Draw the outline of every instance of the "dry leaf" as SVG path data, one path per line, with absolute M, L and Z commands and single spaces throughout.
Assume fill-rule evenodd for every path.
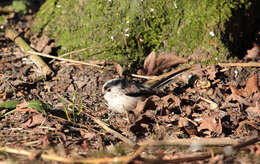
M 181 117 L 178 121 L 178 126 L 179 128 L 184 127 L 189 125 L 189 121 L 188 120 Z
M 247 108 L 246 111 L 249 117 L 252 118 L 257 118 L 258 117 L 259 119 L 260 115 L 260 106 L 259 102 L 256 102 L 256 105 L 252 107 L 252 106 Z
M 253 48 L 249 50 L 247 50 L 247 53 L 245 57 L 243 58 L 248 59 L 254 59 L 258 57 L 259 57 L 260 53 L 260 48 L 258 44 L 254 43 L 253 46 Z
M 217 71 L 216 66 L 212 66 L 210 67 L 207 69 L 206 69 L 208 76 L 208 77 L 210 80 L 214 80 L 216 77 L 216 75 Z
M 168 54 L 164 54 L 159 56 L 156 61 L 156 64 L 158 71 L 162 71 L 166 68 L 168 68 L 174 65 L 175 65 L 187 62 L 187 59 L 177 56 L 175 53 L 170 53 Z
M 44 118 L 42 114 L 39 114 L 35 115 L 30 118 L 23 124 L 22 125 L 21 127 L 24 128 L 32 127 L 38 125 L 42 124 L 46 119 L 47 118 Z
M 152 75 L 154 68 L 155 70 L 156 64 L 155 66 L 156 60 L 155 62 L 156 58 L 156 55 L 154 51 L 152 51 L 146 58 L 144 62 L 144 69 L 145 75 Z
M 244 90 L 244 94 L 245 98 L 247 96 L 249 96 L 254 93 L 258 91 L 258 76 L 259 75 L 255 74 L 254 75 L 250 77 L 247 81 L 246 86 Z
M 148 99 L 144 100 L 146 101 L 138 101 L 137 104 L 136 108 L 133 110 L 132 111 L 134 112 L 135 116 L 139 116 L 144 110 L 146 106 Z
M 180 118 L 178 122 L 178 127 L 183 127 L 186 132 L 190 135 L 197 135 L 197 130 L 195 125 L 191 122 L 184 118 Z
M 180 106 L 181 101 L 180 98 L 172 94 L 170 94 L 161 98 L 163 106 L 163 107 L 168 108 L 172 108 L 176 106 Z
M 228 101 L 233 100 L 237 101 L 242 104 L 247 104 L 245 105 L 249 104 L 244 98 L 239 95 L 242 95 L 242 92 L 241 91 L 237 89 L 232 86 L 229 86 L 229 87 L 231 90 L 232 94 L 225 99 Z
M 187 59 L 178 56 L 174 53 L 166 54 L 159 55 L 157 58 L 155 53 L 153 50 L 147 57 L 144 62 L 144 66 L 143 70 L 138 70 L 137 74 L 148 75 L 155 75 L 163 71 L 163 70 L 172 66 L 175 65 L 187 62 Z
M 50 42 L 50 38 L 44 35 L 39 38 L 36 38 L 37 42 L 35 46 L 32 44 L 31 46 L 39 52 L 43 52 L 42 51 L 47 45 L 48 47 L 49 40 Z
M 123 69 L 121 65 L 115 62 L 113 64 L 116 71 L 119 75 L 121 78 L 123 75 Z
M 217 134 L 221 134 L 222 132 L 222 128 L 221 121 L 219 118 L 217 122 L 216 120 L 216 116 L 215 114 L 211 114 L 213 115 L 207 116 L 202 117 L 200 126 L 198 127 L 198 131 L 204 130 L 206 129 L 210 131 L 211 132 L 215 132 Z

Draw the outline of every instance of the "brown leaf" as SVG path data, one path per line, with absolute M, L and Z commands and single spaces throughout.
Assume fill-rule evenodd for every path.
M 147 75 L 154 75 L 159 73 L 163 71 L 163 70 L 172 66 L 175 65 L 187 62 L 187 59 L 178 56 L 174 53 L 165 54 L 159 55 L 157 58 L 155 53 L 153 50 L 147 57 L 144 62 L 144 66 L 143 70 L 138 70 L 138 74 Z
M 30 118 L 23 124 L 22 123 L 22 128 L 26 128 L 35 126 L 43 123 L 46 119 L 47 118 L 44 118 L 42 114 L 37 114 L 35 115 L 34 115 Z
M 255 74 L 254 75 L 250 77 L 247 81 L 246 86 L 244 90 L 245 95 L 244 93 L 245 98 L 247 96 L 249 96 L 254 93 L 258 91 L 258 82 L 257 78 L 258 80 L 258 76 L 259 75 Z
M 212 66 L 210 67 L 207 69 L 206 69 L 208 76 L 208 77 L 210 80 L 214 80 L 216 76 L 217 71 L 216 66 Z
M 139 116 L 144 110 L 146 106 L 148 99 L 144 100 L 146 101 L 138 101 L 137 104 L 136 108 L 133 110 L 132 111 L 134 112 L 135 116 Z
M 121 78 L 123 75 L 123 69 L 121 65 L 115 62 L 113 64 L 116 71 L 119 75 Z
M 50 40 L 50 38 L 44 35 L 39 38 L 37 38 L 37 42 L 38 41 L 36 45 L 34 47 L 33 43 L 31 46 L 35 49 L 40 52 L 42 52 L 42 51 L 48 44 Z
M 197 135 L 197 130 L 195 125 L 191 122 L 184 118 L 180 118 L 178 122 L 178 127 L 183 127 L 186 132 L 190 135 Z
M 246 110 L 247 113 L 249 117 L 253 118 L 257 118 L 258 117 L 259 119 L 260 115 L 260 106 L 259 101 L 258 103 L 257 101 L 255 106 L 248 107 Z
M 245 57 L 243 58 L 248 59 L 254 59 L 258 57 L 259 57 L 260 53 L 260 48 L 258 44 L 254 43 L 253 46 L 253 48 L 249 50 L 247 50 L 247 53 Z
M 163 71 L 165 69 L 170 67 L 174 65 L 181 64 L 187 62 L 187 59 L 177 56 L 175 53 L 170 53 L 168 54 L 164 54 L 159 56 L 156 61 L 156 68 L 157 66 L 155 73 L 157 73 Z
M 249 104 L 244 98 L 239 95 L 242 95 L 242 92 L 234 87 L 232 86 L 228 87 L 231 89 L 232 94 L 229 96 L 228 96 L 226 100 L 228 101 L 233 100 L 235 100 L 242 104 L 247 104 L 245 105 Z
M 217 115 L 213 114 L 209 116 L 203 116 L 201 119 L 201 123 L 199 127 L 198 126 L 198 131 L 200 131 L 206 129 L 210 131 L 211 132 L 215 132 L 217 134 L 221 134 L 222 132 L 222 128 L 221 121 L 219 118 L 217 122 L 216 120 L 216 116 Z
M 179 128 L 184 127 L 189 125 L 189 121 L 188 120 L 181 117 L 178 122 L 178 127 L 181 127 Z
M 170 94 L 161 98 L 163 106 L 163 107 L 168 108 L 172 108 L 176 106 L 180 106 L 181 101 L 180 98 L 172 94 Z
M 155 66 L 156 62 L 156 55 L 154 51 L 152 51 L 146 58 L 144 62 L 144 71 L 146 75 L 152 75 L 153 71 L 154 72 L 153 70 L 155 69 L 156 65 Z
M 48 136 L 44 136 L 42 137 L 38 140 L 39 142 L 40 144 L 41 142 L 41 146 L 43 149 L 47 147 L 50 143 L 49 138 L 48 140 Z

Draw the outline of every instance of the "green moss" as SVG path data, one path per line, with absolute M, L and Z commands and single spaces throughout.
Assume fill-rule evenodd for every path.
M 58 46 L 62 47 L 59 52 L 60 54 L 77 49 L 88 48 L 86 51 L 77 54 L 76 59 L 97 59 L 104 58 L 108 60 L 114 60 L 128 67 L 135 65 L 141 61 L 153 50 L 164 52 L 168 52 L 175 51 L 181 56 L 187 57 L 195 50 L 199 48 L 211 55 L 213 54 L 221 58 L 225 56 L 228 52 L 221 40 L 221 33 L 225 30 L 224 26 L 231 16 L 232 9 L 241 7 L 244 4 L 248 5 L 247 1 L 223 0 L 214 0 L 210 1 L 206 0 L 189 0 L 191 1 L 181 0 L 176 1 L 168 0 L 126 0 L 122 1 L 118 0 L 79 0 L 73 1 L 47 0 L 38 13 L 33 26 L 32 31 L 41 33 L 42 32 L 54 38 Z

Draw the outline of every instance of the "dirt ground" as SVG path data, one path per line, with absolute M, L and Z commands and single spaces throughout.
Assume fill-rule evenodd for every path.
M 50 59 L 44 58 L 53 71 L 54 75 L 43 78 L 38 76 L 42 73 L 38 67 L 29 61 L 18 46 L 12 41 L 6 38 L 4 32 L 0 36 L 0 160 L 4 162 L 19 163 L 71 163 L 75 162 L 102 163 L 112 162 L 137 163 L 182 163 L 186 162 L 199 163 L 260 163 L 260 146 L 259 141 L 260 119 L 259 66 L 258 62 L 260 53 L 258 43 L 253 43 L 253 48 L 248 50 L 244 57 L 236 66 L 228 65 L 216 65 L 202 66 L 198 64 L 180 74 L 166 85 L 160 88 L 163 95 L 159 96 L 150 96 L 144 102 L 140 102 L 134 110 L 126 114 L 113 113 L 108 108 L 101 92 L 103 85 L 107 80 L 121 76 L 120 67 L 115 64 L 110 65 L 106 63 L 98 62 L 102 69 L 69 62 L 55 61 L 50 63 Z M 33 47 L 41 52 L 50 53 L 55 46 L 45 37 L 27 35 L 33 16 L 28 15 L 11 21 L 10 25 L 15 23 L 15 30 Z M 138 70 L 143 74 L 150 72 L 156 73 L 160 70 L 150 65 L 144 65 L 143 70 Z M 147 57 L 146 64 L 150 61 L 161 62 L 162 58 L 156 59 Z M 251 62 L 250 68 L 244 64 Z M 138 81 L 145 81 L 138 78 L 133 78 Z M 175 70 L 169 67 L 165 70 Z M 7 26 L 3 26 L 3 31 Z

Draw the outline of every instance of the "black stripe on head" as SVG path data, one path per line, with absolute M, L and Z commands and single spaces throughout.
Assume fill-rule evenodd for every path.
M 108 81 L 104 84 L 103 89 L 105 90 L 112 87 L 112 86 L 116 86 L 121 85 L 121 83 L 122 79 L 112 79 Z

